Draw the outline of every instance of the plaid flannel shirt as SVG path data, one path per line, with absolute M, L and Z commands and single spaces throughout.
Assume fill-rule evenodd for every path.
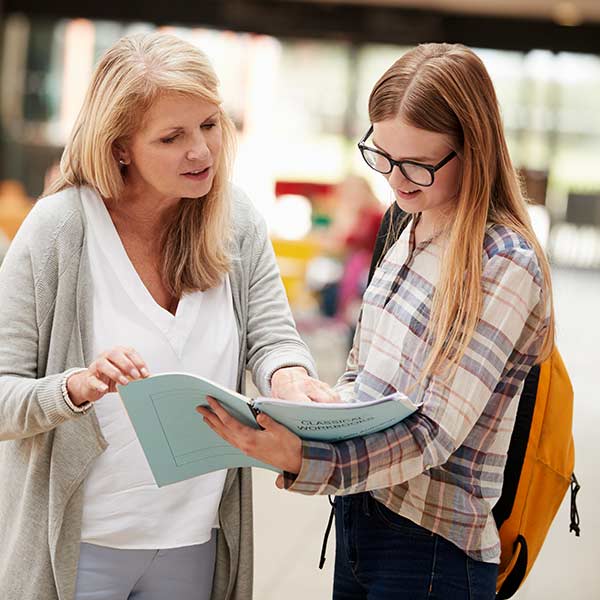
M 454 543 L 475 560 L 499 563 L 500 545 L 492 510 L 501 493 L 505 463 L 519 397 L 524 380 L 537 357 L 549 314 L 543 312 L 543 278 L 535 253 L 526 241 L 505 226 L 489 225 L 484 241 L 482 286 L 483 294 L 482 312 L 473 337 L 454 374 L 449 379 L 435 375 L 415 386 L 430 350 L 426 331 L 445 241 L 435 238 L 415 245 L 413 222 L 387 253 L 364 295 L 362 311 L 345 372 L 335 387 L 345 402 L 361 402 L 402 390 L 423 406 L 410 417 L 385 431 L 337 443 L 304 442 L 302 466 L 298 476 L 285 475 L 286 488 L 304 494 L 350 494 L 368 491 L 386 507 Z

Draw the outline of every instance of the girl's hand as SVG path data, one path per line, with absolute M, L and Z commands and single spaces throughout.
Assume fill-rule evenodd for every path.
M 295 474 L 299 473 L 302 461 L 302 443 L 300 438 L 283 426 L 264 414 L 258 415 L 257 422 L 264 430 L 257 430 L 242 424 L 227 412 L 214 398 L 206 397 L 212 411 L 205 407 L 199 406 L 195 409 L 203 416 L 208 426 L 227 442 L 238 448 L 246 455 L 279 468 L 280 470 Z
M 133 348 L 118 346 L 102 354 L 91 363 L 87 370 L 73 374 L 67 381 L 67 391 L 72 402 L 77 406 L 89 402 L 95 402 L 108 393 L 115 392 L 117 384 L 126 385 L 129 381 L 149 377 L 149 372 L 145 363 Z
M 284 367 L 274 372 L 271 379 L 271 392 L 273 397 L 285 400 L 304 402 L 310 401 L 324 403 L 342 402 L 339 396 L 328 384 L 309 376 L 306 370 L 302 367 Z

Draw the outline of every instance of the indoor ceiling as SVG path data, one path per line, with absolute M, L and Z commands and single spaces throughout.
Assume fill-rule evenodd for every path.
M 382 6 L 395 6 L 408 8 L 429 9 L 452 13 L 462 13 L 478 15 L 509 17 L 525 17 L 552 20 L 563 25 L 577 25 L 588 22 L 600 22 L 600 0 L 317 0 L 323 3 L 354 4 L 372 4 Z M 314 3 L 316 0 L 304 0 Z

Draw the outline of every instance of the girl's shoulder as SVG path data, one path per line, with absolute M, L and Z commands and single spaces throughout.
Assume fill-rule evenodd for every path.
M 508 260 L 517 267 L 527 270 L 535 281 L 540 284 L 543 280 L 543 276 L 538 257 L 534 248 L 530 242 L 519 233 L 509 226 L 495 223 L 488 225 L 484 238 L 483 249 L 483 265 L 484 269 L 490 261 L 502 259 Z
M 507 225 L 499 224 L 488 224 L 484 238 L 484 243 L 483 247 L 485 255 L 490 258 L 498 254 L 511 254 L 517 252 L 534 252 L 533 248 L 529 242 L 520 234 Z

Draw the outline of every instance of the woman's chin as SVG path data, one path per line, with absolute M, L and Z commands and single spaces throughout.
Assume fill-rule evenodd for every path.
M 193 198 L 200 198 L 205 196 L 211 191 L 213 183 L 213 179 L 211 177 L 209 180 L 194 182 L 193 181 L 186 184 L 181 191 L 180 197 Z

